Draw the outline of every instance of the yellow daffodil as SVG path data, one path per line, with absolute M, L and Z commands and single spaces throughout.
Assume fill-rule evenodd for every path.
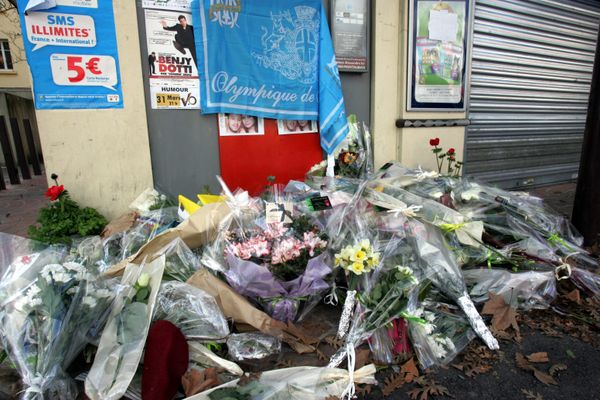
M 355 262 L 350 265 L 350 270 L 357 275 L 361 275 L 364 271 L 364 264 L 361 262 Z
M 359 244 L 362 249 L 366 251 L 370 250 L 370 246 L 371 247 L 369 239 L 363 239 Z
M 359 250 L 355 252 L 350 259 L 352 261 L 357 262 L 361 262 L 361 263 L 365 261 L 367 257 L 367 253 L 366 252 L 362 250 Z

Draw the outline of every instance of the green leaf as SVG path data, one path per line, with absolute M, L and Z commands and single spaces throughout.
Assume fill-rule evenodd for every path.
M 140 288 L 137 292 L 135 297 L 136 301 L 142 303 L 146 301 L 149 296 L 150 292 L 149 293 L 148 287 L 143 287 L 145 288 Z

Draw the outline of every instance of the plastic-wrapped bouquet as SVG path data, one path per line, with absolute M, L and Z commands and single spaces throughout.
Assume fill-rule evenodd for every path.
M 22 398 L 29 399 L 55 398 L 60 399 L 72 399 L 77 397 L 77 389 L 75 384 L 65 372 L 72 362 L 88 343 L 96 338 L 102 330 L 114 299 L 116 288 L 109 288 L 106 281 L 100 280 L 81 265 L 76 263 L 52 264 L 41 265 L 37 263 L 28 268 L 25 274 L 3 283 L 2 297 L 0 305 L 0 331 L 5 342 L 4 346 L 23 379 L 26 389 Z
M 205 250 L 202 262 L 210 268 L 222 273 L 228 282 L 236 291 L 260 304 L 273 318 L 284 321 L 299 319 L 320 299 L 320 294 L 329 287 L 326 277 L 332 272 L 327 254 L 328 236 L 315 220 L 308 215 L 293 215 L 294 208 L 292 203 L 275 196 L 275 202 L 265 202 L 259 199 L 249 199 L 245 205 L 233 204 L 235 200 L 231 198 L 233 213 L 222 223 L 222 230 L 212 246 Z

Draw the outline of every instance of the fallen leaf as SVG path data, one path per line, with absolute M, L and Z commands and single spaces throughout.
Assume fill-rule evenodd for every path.
M 538 393 L 534 393 L 531 391 L 523 389 L 521 389 L 521 392 L 526 396 L 527 400 L 543 400 L 543 396 Z
M 396 373 L 391 375 L 384 380 L 384 384 L 382 388 L 382 394 L 386 397 L 390 395 L 397 389 L 403 386 L 406 382 L 404 374 L 400 373 Z
M 372 389 L 372 385 L 368 384 L 365 384 L 361 385 L 357 384 L 356 387 L 356 393 L 362 396 L 364 397 L 362 398 L 367 398 L 367 394 L 368 395 L 371 393 Z
M 528 361 L 530 362 L 537 363 L 544 363 L 549 362 L 549 360 L 547 352 L 537 352 L 526 356 Z
M 580 293 L 578 289 L 574 289 L 574 290 L 565 295 L 565 298 L 574 302 L 578 304 L 581 304 L 581 298 Z
M 371 353 L 370 349 L 356 349 L 355 356 L 355 368 L 358 369 L 362 367 L 367 364 L 368 364 L 370 357 Z
M 551 376 L 555 376 L 561 371 L 563 371 L 567 369 L 567 365 L 560 363 L 552 366 L 549 370 L 549 372 Z
M 450 393 L 446 387 L 439 385 L 432 379 L 428 379 L 422 376 L 422 377 L 415 378 L 415 381 L 420 387 L 414 389 L 408 392 L 411 399 L 416 400 L 417 398 L 420 400 L 428 400 L 429 396 L 447 396 L 451 397 Z
M 186 397 L 189 397 L 211 388 L 219 385 L 216 368 L 208 368 L 201 371 L 194 369 L 189 370 L 182 376 L 182 384 Z
M 401 373 L 405 375 L 405 379 L 407 383 L 413 382 L 414 378 L 420 377 L 419 376 L 419 371 L 414 360 L 414 358 L 411 358 L 411 359 L 401 366 Z
M 504 331 L 510 327 L 512 327 L 518 333 L 520 332 L 516 318 L 516 310 L 506 303 L 503 296 L 488 292 L 489 299 L 485 304 L 481 314 L 492 315 L 492 326 L 495 331 Z
M 517 352 L 515 356 L 516 363 L 519 368 L 526 370 L 531 371 L 535 369 L 526 359 L 521 353 Z
M 534 376 L 541 382 L 547 385 L 558 385 L 557 381 L 551 376 L 548 374 L 535 368 L 534 367 L 533 373 L 534 371 Z

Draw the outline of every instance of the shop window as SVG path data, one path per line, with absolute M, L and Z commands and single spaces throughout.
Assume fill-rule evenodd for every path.
M 8 40 L 0 39 L 0 71 L 11 70 L 13 69 L 12 57 L 11 56 L 9 44 Z

